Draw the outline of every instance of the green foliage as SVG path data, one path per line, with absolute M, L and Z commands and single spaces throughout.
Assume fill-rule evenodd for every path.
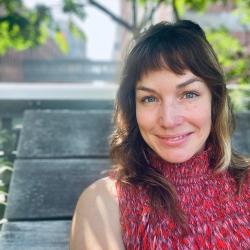
M 65 35 L 60 29 L 58 26 L 56 30 L 54 33 L 54 39 L 61 51 L 66 54 L 69 50 L 69 49 L 66 36 Z M 83 41 L 86 40 L 86 37 L 83 31 L 73 22 L 71 18 L 69 18 L 68 25 L 69 30 L 74 37 L 79 38 Z
M 235 11 L 235 14 L 239 15 L 241 19 L 241 22 L 244 24 L 249 24 L 250 22 L 250 0 L 236 0 L 237 7 Z
M 240 43 L 238 39 L 229 34 L 229 33 L 225 28 L 221 27 L 221 28 L 214 30 L 209 30 L 206 32 L 208 40 L 209 40 L 216 52 L 218 56 L 220 62 L 223 66 L 225 70 L 227 81 L 231 81 L 233 80 L 238 82 L 239 75 L 246 81 L 248 68 L 245 52 L 243 47 Z
M 8 50 L 13 49 L 19 51 L 38 46 L 38 45 L 43 44 L 51 33 L 62 52 L 66 53 L 68 49 L 67 39 L 60 30 L 60 25 L 54 18 L 51 13 L 50 8 L 44 5 L 38 5 L 31 9 L 26 8 L 23 4 L 22 0 L 0 0 L 0 7 L 2 11 L 0 15 L 0 55 L 5 54 Z M 73 0 L 62 0 L 62 10 L 69 15 L 73 15 L 73 14 L 82 19 L 85 17 L 84 7 Z M 80 38 L 84 37 L 83 32 L 74 24 L 70 18 L 70 30 L 74 30 L 74 34 L 78 33 Z
M 245 91 L 241 89 L 234 89 L 229 91 L 230 98 L 233 105 L 233 108 L 235 112 L 240 112 L 245 111 L 249 109 L 247 101 L 247 91 Z
M 4 0 L 0 0 L 0 5 L 4 5 L 5 7 L 8 12 L 14 12 L 15 10 L 23 8 L 22 0 L 7 0 L 9 1 Z
M 10 162 L 8 160 L 7 162 L 3 156 L 1 159 L 0 157 L 0 226 L 1 228 L 2 219 L 4 215 L 5 208 L 7 203 L 8 191 L 11 177 L 13 170 L 13 164 Z
M 208 40 L 209 40 L 218 56 L 220 62 L 224 69 L 227 83 L 237 84 L 240 89 L 240 86 L 249 85 L 249 77 L 250 71 L 249 73 L 250 58 L 245 52 L 244 48 L 241 44 L 238 39 L 232 36 L 225 28 L 222 27 L 215 30 L 209 30 L 206 32 Z M 230 94 L 234 109 L 236 112 L 245 110 L 249 108 L 246 101 L 247 97 L 246 91 L 238 89 L 230 90 Z
M 70 18 L 69 23 L 69 29 L 70 31 L 75 37 L 80 38 L 83 40 L 86 40 L 86 37 L 84 32 L 82 32 L 82 31 Z
M 67 41 L 63 33 L 63 31 L 62 33 L 59 29 L 59 31 L 55 32 L 54 38 L 61 51 L 66 54 L 68 51 L 69 50 Z
M 198 11 L 204 11 L 211 2 L 215 2 L 215 1 L 199 0 L 187 0 L 183 1 L 186 6 L 190 9 Z
M 174 3 L 180 17 L 184 17 L 183 16 L 187 10 L 191 10 L 199 12 L 205 12 L 209 5 L 220 2 L 224 3 L 227 1 L 225 0 L 188 0 L 177 0 L 172 2 L 173 5 Z
M 38 6 L 33 10 L 28 10 L 23 6 L 21 1 L 2 1 L 0 2 L 0 6 L 3 10 L 3 14 L 0 17 L 0 34 L 1 38 L 0 43 L 0 54 L 3 54 L 10 49 L 14 48 L 17 50 L 22 50 L 26 49 L 30 47 L 34 47 L 44 42 L 48 34 L 45 23 L 51 18 L 49 9 L 43 6 Z
M 78 3 L 80 1 L 70 0 L 63 0 L 64 4 L 63 5 L 63 11 L 68 14 L 74 14 L 80 18 L 80 19 L 84 19 L 86 15 L 84 10 L 83 5 Z
M 10 181 L 11 175 L 11 174 L 13 171 L 13 167 L 12 163 L 7 161 L 3 159 L 0 159 L 0 204 L 6 205 L 6 203 L 7 193 Z
M 181 1 L 176 1 L 176 8 L 178 11 L 180 17 L 184 15 L 186 10 L 186 5 L 185 4 L 186 0 L 179 0 Z
M 13 151 L 15 147 L 16 138 L 15 134 L 8 130 L 4 129 L 3 128 L 0 132 L 0 145 L 3 152 L 4 153 L 3 158 L 4 156 L 4 160 L 10 161 L 10 156 L 11 156 Z

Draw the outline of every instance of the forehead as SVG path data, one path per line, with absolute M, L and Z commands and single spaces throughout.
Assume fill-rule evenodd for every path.
M 143 76 L 140 81 L 138 81 L 135 89 L 136 93 L 150 92 L 159 94 L 160 95 L 164 93 L 177 93 L 182 90 L 194 88 L 195 90 L 200 91 L 204 94 L 212 95 L 211 91 L 206 83 L 200 78 L 195 75 L 189 71 L 185 71 L 182 75 L 174 73 L 174 72 L 166 70 L 159 71 L 153 71 Z
M 165 69 L 161 70 L 159 70 L 151 71 L 147 73 L 143 74 L 139 81 L 137 81 L 136 86 L 145 85 L 154 85 L 162 83 L 163 84 L 173 84 L 180 85 L 178 84 L 186 85 L 193 82 L 197 82 L 198 81 L 203 82 L 203 80 L 197 76 L 192 73 L 191 71 L 187 70 L 185 70 L 182 74 L 178 74 L 172 71 Z

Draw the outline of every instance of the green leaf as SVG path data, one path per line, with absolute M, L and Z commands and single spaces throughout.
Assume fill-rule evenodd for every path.
M 205 11 L 205 10 L 207 7 L 210 1 L 204 0 L 185 0 L 187 7 L 193 10 L 200 11 Z
M 70 31 L 73 35 L 74 36 L 77 38 L 79 38 L 85 41 L 86 40 L 86 36 L 84 32 L 71 20 L 69 22 L 69 29 Z
M 63 3 L 63 11 L 66 13 L 70 13 L 74 14 L 80 18 L 80 19 L 84 19 L 86 15 L 82 4 L 81 5 L 78 1 L 70 0 L 64 0 Z
M 66 54 L 69 51 L 68 44 L 67 40 L 64 34 L 62 33 L 64 32 L 58 31 L 57 31 L 54 36 L 54 38 L 61 51 Z
M 178 12 L 180 16 L 183 16 L 185 14 L 186 8 L 185 2 L 187 1 L 183 0 L 179 0 L 177 1 L 176 2 L 176 7 Z

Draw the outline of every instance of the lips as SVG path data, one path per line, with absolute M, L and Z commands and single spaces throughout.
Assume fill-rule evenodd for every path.
M 171 146 L 177 146 L 186 142 L 191 134 L 193 133 L 191 132 L 187 132 L 189 133 L 184 133 L 176 135 L 159 136 L 158 137 L 163 144 Z

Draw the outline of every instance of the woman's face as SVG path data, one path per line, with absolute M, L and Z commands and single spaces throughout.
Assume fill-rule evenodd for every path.
M 158 71 L 152 71 L 144 75 L 140 81 L 136 84 L 136 115 L 139 129 L 144 140 L 161 158 L 169 162 L 176 163 L 184 162 L 200 151 L 203 150 L 211 129 L 211 94 L 206 84 L 199 78 L 189 71 L 185 71 L 183 75 L 179 75 L 167 70 L 160 70 Z

